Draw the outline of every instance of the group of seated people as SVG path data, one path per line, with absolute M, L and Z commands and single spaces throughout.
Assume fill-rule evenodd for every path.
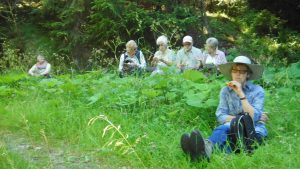
M 268 115 L 264 111 L 264 99 L 265 93 L 261 86 L 253 84 L 250 80 L 259 79 L 263 73 L 263 67 L 257 64 L 253 64 L 249 58 L 245 56 L 237 56 L 232 62 L 227 63 L 224 53 L 218 49 L 218 40 L 215 38 L 208 38 L 205 45 L 206 53 L 193 46 L 193 40 L 191 36 L 185 36 L 183 39 L 183 48 L 178 51 L 176 56 L 175 52 L 168 48 L 168 39 L 164 36 L 160 36 L 157 40 L 157 44 L 160 48 L 155 54 L 152 62 L 156 66 L 151 74 L 159 74 L 163 73 L 163 67 L 170 66 L 176 67 L 180 72 L 189 69 L 198 69 L 207 65 L 213 65 L 229 80 L 220 91 L 219 104 L 215 114 L 219 124 L 212 132 L 211 136 L 206 138 L 202 135 L 201 131 L 196 129 L 189 133 L 182 134 L 180 142 L 183 152 L 188 155 L 189 159 L 193 161 L 198 161 L 204 159 L 209 160 L 214 149 L 218 148 L 227 152 L 237 152 L 236 149 L 229 144 L 234 138 L 240 139 L 243 144 L 245 143 L 247 151 L 252 152 L 254 143 L 262 144 L 268 133 L 265 124 L 268 119 Z M 137 45 L 135 41 L 131 40 L 126 45 L 126 51 L 120 58 L 119 71 L 122 77 L 127 73 L 135 73 L 146 68 L 146 61 L 142 52 L 137 49 Z M 40 54 L 37 58 L 37 63 L 29 70 L 29 74 L 33 76 L 42 76 L 49 77 L 51 66 Z M 235 142 L 236 146 L 241 142 Z
M 263 68 L 261 65 L 253 64 L 249 58 L 245 56 L 238 56 L 230 63 L 227 62 L 224 52 L 218 50 L 218 40 L 213 37 L 206 39 L 205 52 L 193 46 L 193 40 L 191 36 L 185 36 L 183 39 L 183 47 L 176 53 L 168 48 L 168 40 L 166 36 L 159 36 L 156 42 L 160 49 L 154 55 L 152 63 L 156 66 L 151 75 L 164 73 L 162 67 L 171 66 L 175 67 L 180 72 L 191 69 L 197 70 L 212 66 L 229 80 L 220 92 L 220 99 L 218 107 L 216 111 L 216 115 L 219 125 L 214 128 L 210 137 L 206 138 L 202 135 L 201 131 L 197 129 L 189 133 L 182 134 L 180 142 L 183 152 L 189 156 L 191 161 L 198 161 L 204 159 L 209 160 L 214 149 L 221 149 L 228 153 L 233 152 L 241 152 L 241 148 L 250 153 L 253 151 L 257 144 L 262 144 L 267 135 L 267 130 L 264 123 L 268 120 L 267 114 L 264 110 L 264 91 L 261 86 L 253 84 L 250 80 L 255 80 L 260 78 L 263 73 Z M 120 56 L 119 72 L 122 78 L 126 74 L 147 69 L 145 59 L 143 53 L 138 49 L 135 41 L 131 40 L 126 45 L 126 52 Z
M 168 47 L 168 38 L 163 35 L 157 38 L 156 43 L 158 46 L 158 51 L 155 52 L 152 62 L 151 61 L 153 67 L 150 68 L 152 71 L 151 75 L 160 74 L 164 73 L 162 67 L 171 66 L 176 67 L 180 72 L 191 69 L 197 70 L 205 68 L 214 68 L 218 69 L 219 65 L 227 63 L 227 61 L 224 52 L 218 50 L 218 40 L 213 37 L 207 38 L 205 46 L 205 52 L 193 45 L 193 38 L 190 36 L 185 36 L 182 41 L 183 47 L 176 53 Z M 119 67 L 120 77 L 130 74 L 143 71 L 144 70 L 149 70 L 149 68 L 147 67 L 145 58 L 141 50 L 138 50 L 138 46 L 134 40 L 129 40 L 126 45 L 126 53 L 122 54 L 120 58 Z
M 128 41 L 126 45 L 126 52 L 121 55 L 118 69 L 120 77 L 132 74 L 140 74 L 146 70 L 152 70 L 152 75 L 159 74 L 163 74 L 163 67 L 169 66 L 170 67 L 176 67 L 181 73 L 185 70 L 192 69 L 197 70 L 202 69 L 206 67 L 215 67 L 217 70 L 219 65 L 227 63 L 227 61 L 224 52 L 218 50 L 218 40 L 213 37 L 207 38 L 205 46 L 205 51 L 202 50 L 193 46 L 193 38 L 190 36 L 185 36 L 183 39 L 183 47 L 176 53 L 168 47 L 168 38 L 164 35 L 157 38 L 156 43 L 158 45 L 158 49 L 155 53 L 151 63 L 153 67 L 147 67 L 146 60 L 142 51 L 138 49 L 137 43 L 133 40 Z M 44 56 L 38 55 L 36 64 L 32 66 L 28 73 L 32 76 L 37 76 L 50 77 L 51 65 L 46 61 Z

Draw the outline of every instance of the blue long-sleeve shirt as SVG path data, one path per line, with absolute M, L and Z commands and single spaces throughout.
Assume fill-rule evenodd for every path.
M 261 86 L 255 85 L 254 84 L 250 82 L 246 82 L 245 86 L 243 87 L 243 91 L 249 103 L 253 106 L 254 110 L 254 123 L 256 132 L 262 135 L 263 136 L 267 136 L 267 130 L 264 124 L 260 122 L 259 121 L 260 118 L 264 110 L 264 90 Z M 227 117 L 230 115 L 234 116 L 241 112 L 243 112 L 242 105 L 241 101 L 239 97 L 232 89 L 228 87 L 223 87 L 220 93 L 220 100 L 216 113 L 217 119 L 219 123 L 224 124 Z

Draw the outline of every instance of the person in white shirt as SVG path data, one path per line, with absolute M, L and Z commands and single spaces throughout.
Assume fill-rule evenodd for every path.
M 137 49 L 138 47 L 135 41 L 133 40 L 131 40 L 126 43 L 126 52 L 121 55 L 118 69 L 120 77 L 124 77 L 124 75 L 126 75 L 133 74 L 137 72 L 140 74 L 142 70 L 145 70 L 146 66 L 146 62 L 143 54 L 142 51 L 141 51 Z
M 44 56 L 40 55 L 38 55 L 37 58 L 37 63 L 33 65 L 29 71 L 28 70 L 29 75 L 34 76 L 39 76 L 50 77 L 51 65 L 46 61 Z
M 212 37 L 211 37 L 206 40 L 205 49 L 203 60 L 201 60 L 202 63 L 204 67 L 207 65 L 212 65 L 218 68 L 219 65 L 227 63 L 227 61 L 224 52 L 218 50 L 218 40 L 216 38 Z
M 200 60 L 203 60 L 203 54 L 201 50 L 200 49 L 193 46 L 193 40 L 191 36 L 185 36 L 183 39 L 183 48 L 178 51 L 177 54 L 177 67 L 182 71 L 189 69 L 198 69 L 200 65 Z
M 158 37 L 156 43 L 159 47 L 159 50 L 155 52 L 152 63 L 155 67 L 156 66 L 155 70 L 152 72 L 151 76 L 155 75 L 156 74 L 162 74 L 163 72 L 162 68 L 168 66 L 173 66 L 171 65 L 175 64 L 176 58 L 174 51 L 168 48 L 168 40 L 166 36 L 162 35 L 163 36 Z

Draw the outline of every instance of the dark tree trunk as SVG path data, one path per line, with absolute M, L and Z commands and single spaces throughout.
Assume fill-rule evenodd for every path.
M 202 30 L 203 35 L 210 36 L 211 34 L 211 30 L 210 30 L 208 18 L 206 14 L 206 7 L 205 0 L 200 0 L 200 4 L 201 18 L 203 27 Z

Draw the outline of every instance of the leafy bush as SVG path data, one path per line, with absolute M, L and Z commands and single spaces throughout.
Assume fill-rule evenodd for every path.
M 32 59 L 29 54 L 21 53 L 20 54 L 20 50 L 15 48 L 15 46 L 10 44 L 10 42 L 6 41 L 4 41 L 3 45 L 2 43 L 3 50 L 3 54 L 0 59 L 0 72 L 3 72 L 9 69 L 10 71 L 14 70 L 18 70 L 27 71 L 29 63 L 33 60 Z
M 300 41 L 299 34 L 283 28 L 282 23 L 279 19 L 270 13 L 271 12 L 263 11 L 258 13 L 253 11 L 249 11 L 239 19 L 238 22 L 241 27 L 242 34 L 239 36 L 236 42 L 237 48 L 240 52 L 240 53 L 251 56 L 260 63 L 268 65 L 268 64 L 272 64 L 285 65 L 289 63 L 293 63 L 298 61 L 297 57 L 300 55 L 299 44 Z

